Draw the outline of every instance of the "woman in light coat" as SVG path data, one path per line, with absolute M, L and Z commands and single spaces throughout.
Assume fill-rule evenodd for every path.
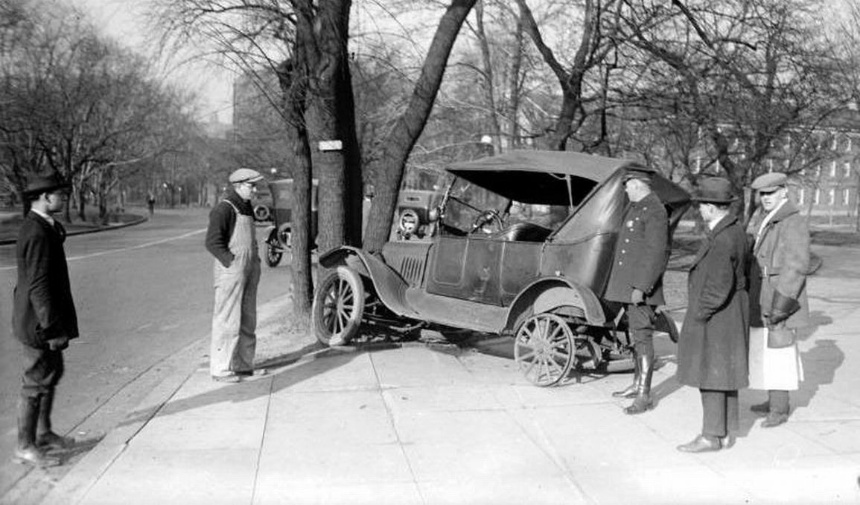
M 809 325 L 806 279 L 810 258 L 808 226 L 795 205 L 788 198 L 785 173 L 770 173 L 758 177 L 750 187 L 759 194 L 761 205 L 751 220 L 748 231 L 752 238 L 754 260 L 751 271 L 751 326 L 786 329 L 795 334 L 797 329 Z M 750 339 L 750 389 L 768 389 L 768 401 L 751 407 L 751 411 L 767 416 L 760 426 L 768 428 L 786 423 L 790 412 L 789 391 L 798 389 L 803 373 L 796 342 L 787 348 L 769 349 L 762 332 L 752 332 L 762 337 Z

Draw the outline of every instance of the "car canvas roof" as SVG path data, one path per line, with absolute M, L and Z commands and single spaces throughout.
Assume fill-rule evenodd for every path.
M 446 170 L 453 174 L 507 198 L 526 203 L 536 203 L 566 205 L 570 202 L 563 176 L 571 176 L 571 188 L 575 200 L 580 200 L 595 187 L 621 168 L 631 168 L 651 172 L 655 172 L 631 160 L 617 159 L 575 152 L 563 151 L 519 150 L 472 161 L 455 163 L 448 166 Z

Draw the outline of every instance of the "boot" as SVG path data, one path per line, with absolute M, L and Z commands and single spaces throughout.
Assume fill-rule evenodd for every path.
M 637 359 L 640 371 L 640 381 L 634 401 L 629 407 L 625 408 L 625 413 L 629 415 L 634 415 L 643 413 L 652 408 L 652 401 L 650 394 L 654 360 L 653 356 L 647 355 L 637 355 Z
M 28 397 L 20 396 L 18 406 L 18 441 L 13 458 L 16 463 L 29 464 L 41 467 L 48 467 L 60 465 L 59 459 L 46 455 L 41 449 L 36 446 L 35 439 L 40 407 L 40 397 Z
M 74 438 L 59 435 L 52 431 L 51 417 L 54 398 L 54 390 L 42 395 L 40 399 L 36 441 L 36 445 L 40 448 L 47 450 L 62 450 L 70 448 L 74 446 L 75 442 Z
M 629 386 L 622 390 L 613 392 L 611 396 L 618 398 L 632 398 L 636 396 L 641 378 L 639 363 L 635 351 L 633 355 L 634 365 L 634 373 L 633 382 Z

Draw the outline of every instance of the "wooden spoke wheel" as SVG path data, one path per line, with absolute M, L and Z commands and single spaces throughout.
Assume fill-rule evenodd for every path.
M 556 384 L 566 377 L 575 358 L 574 343 L 574 335 L 567 322 L 557 315 L 549 313 L 541 313 L 526 319 L 516 332 L 514 348 L 514 357 L 519 369 L 527 379 L 535 385 L 544 387 Z
M 314 297 L 312 312 L 313 325 L 315 336 L 322 343 L 328 346 L 331 341 L 346 343 L 358 334 L 365 306 L 365 289 L 360 275 L 349 267 L 339 266 L 322 280 Z

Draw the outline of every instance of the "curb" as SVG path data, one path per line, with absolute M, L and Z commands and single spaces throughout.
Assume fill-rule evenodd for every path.
M 98 444 L 70 469 L 44 497 L 40 503 L 44 505 L 66 505 L 80 503 L 92 487 L 123 453 L 131 441 L 182 387 L 195 372 L 199 366 L 197 358 L 208 353 L 209 333 L 206 337 L 193 342 L 161 363 L 172 370 L 129 414 L 135 413 L 135 419 L 127 424 L 122 423 L 110 430 Z M 289 303 L 289 295 L 282 295 L 258 307 L 258 327 L 266 330 L 267 325 L 271 324 L 285 305 Z M 320 352 L 320 356 L 304 357 L 298 360 L 315 359 L 324 355 Z
M 114 230 L 120 229 L 140 224 L 149 220 L 149 218 L 144 216 L 138 216 L 137 218 L 131 221 L 103 227 L 98 227 L 90 229 L 75 230 L 67 233 L 67 236 L 73 236 L 89 234 Z M 9 245 L 17 243 L 17 238 L 15 239 L 6 239 L 0 240 L 0 245 Z

